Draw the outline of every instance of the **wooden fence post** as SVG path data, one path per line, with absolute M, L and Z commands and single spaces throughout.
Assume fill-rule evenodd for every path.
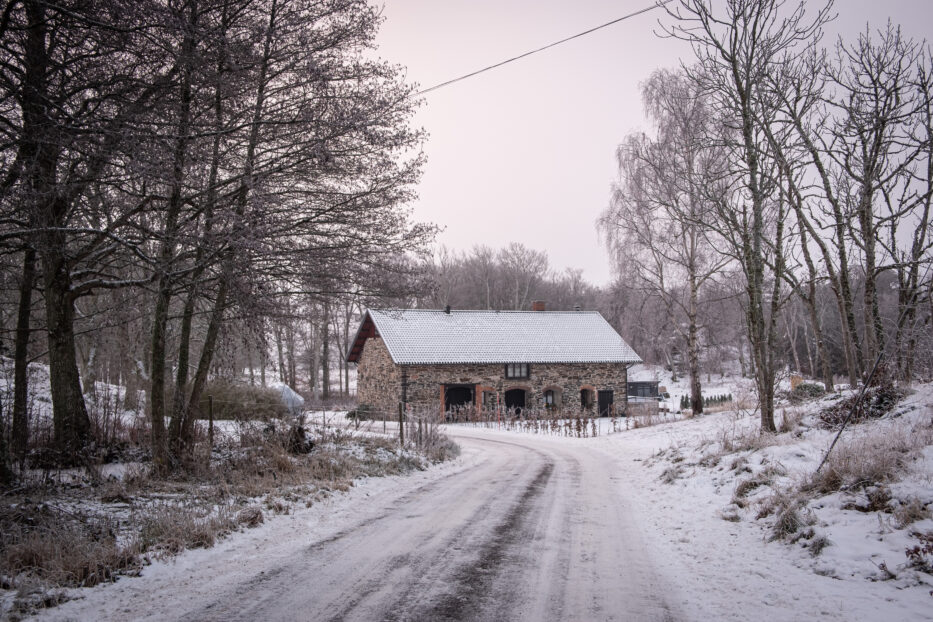
M 403 405 L 400 401 L 398 408 L 399 426 L 399 433 L 400 445 L 404 448 L 404 430 L 403 409 Z
M 209 422 L 208 435 L 209 445 L 211 449 L 213 448 L 214 438 L 213 411 L 213 400 L 212 395 L 208 395 L 208 414 Z

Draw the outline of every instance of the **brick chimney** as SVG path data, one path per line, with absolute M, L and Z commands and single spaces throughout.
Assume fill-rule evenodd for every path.
M 532 311 L 546 311 L 546 305 L 545 301 L 532 301 Z

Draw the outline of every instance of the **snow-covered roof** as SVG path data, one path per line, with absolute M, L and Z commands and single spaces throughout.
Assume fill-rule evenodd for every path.
M 377 335 L 382 338 L 395 364 L 506 363 L 636 363 L 642 360 L 597 311 L 574 312 L 455 310 L 430 310 L 372 309 L 367 312 L 348 357 L 348 361 L 357 361 L 365 338 Z
M 627 378 L 629 382 L 659 382 L 659 377 L 658 369 L 657 367 L 640 364 L 629 368 Z
M 298 414 L 302 409 L 305 401 L 303 397 L 292 389 L 291 387 L 284 383 L 273 383 L 271 386 L 280 392 L 282 403 L 294 414 Z

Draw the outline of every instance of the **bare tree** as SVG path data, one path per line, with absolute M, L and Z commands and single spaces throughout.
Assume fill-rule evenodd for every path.
M 776 180 L 779 174 L 764 128 L 774 123 L 776 102 L 767 88 L 767 77 L 772 68 L 801 53 L 803 47 L 812 42 L 829 16 L 829 4 L 810 18 L 802 4 L 786 12 L 780 0 L 728 0 L 721 12 L 709 0 L 682 0 L 665 8 L 674 20 L 667 30 L 668 34 L 691 43 L 698 60 L 698 67 L 690 72 L 722 121 L 724 130 L 718 138 L 731 152 L 730 162 L 735 181 L 719 211 L 719 232 L 742 269 L 746 280 L 746 319 L 755 367 L 762 431 L 774 432 L 774 393 L 778 364 L 776 322 L 782 302 L 781 282 L 784 269 L 784 218 L 787 208 L 782 186 Z
M 503 278 L 508 288 L 508 304 L 512 310 L 526 310 L 529 306 L 534 292 L 542 280 L 546 278 L 549 270 L 547 256 L 544 252 L 531 249 L 518 242 L 513 242 L 499 251 L 499 261 L 502 267 Z
M 633 267 L 629 273 L 636 277 L 647 293 L 660 297 L 671 325 L 686 343 L 691 392 L 691 407 L 696 414 L 703 411 L 700 374 L 701 291 L 732 260 L 714 250 L 715 233 L 707 226 L 715 214 L 716 204 L 709 199 L 709 189 L 721 179 L 723 163 L 720 151 L 710 147 L 708 139 L 713 118 L 695 83 L 682 74 L 658 71 L 642 86 L 645 106 L 657 129 L 655 137 L 633 134 L 618 148 L 619 176 L 610 206 L 601 218 L 600 225 L 611 249 L 615 251 L 617 263 L 624 262 Z

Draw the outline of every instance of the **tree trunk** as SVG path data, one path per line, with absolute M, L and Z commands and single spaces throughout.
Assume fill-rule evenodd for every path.
M 188 416 L 186 405 L 190 351 L 190 342 L 196 294 L 196 284 L 192 283 L 183 310 L 179 335 L 179 345 L 174 394 L 173 392 L 172 415 L 168 433 L 168 442 L 171 451 L 177 455 L 181 452 L 188 439 L 182 439 L 183 422 Z
M 81 454 L 90 436 L 90 422 L 81 388 L 80 375 L 75 355 L 74 320 L 74 303 L 69 294 L 70 282 L 68 273 L 61 264 L 47 259 L 43 263 L 50 369 L 51 394 L 53 409 L 53 420 L 55 442 L 63 464 L 74 464 L 82 462 Z M 58 237 L 53 233 L 51 237 Z
M 30 336 L 30 321 L 32 293 L 35 283 L 36 253 L 32 247 L 28 247 L 24 254 L 23 269 L 18 306 L 14 350 L 14 387 L 12 417 L 12 454 L 20 460 L 24 460 L 28 445 L 28 415 L 27 411 L 28 391 L 28 347 Z
M 823 335 L 816 308 L 814 303 L 811 302 L 807 304 L 812 330 L 813 330 L 821 365 L 822 377 L 826 391 L 830 392 L 834 390 L 833 374 L 828 351 Z M 811 280 L 810 287 L 812 296 L 815 296 L 815 286 Z
M 286 327 L 286 336 L 288 375 L 288 386 L 294 390 L 297 390 L 297 383 L 296 379 L 297 371 L 296 355 L 295 352 L 296 348 L 294 328 L 294 320 L 290 320 Z
M 319 342 L 319 336 L 316 332 L 316 326 L 313 320 L 310 324 L 309 332 L 311 336 L 309 351 L 309 387 L 313 397 L 318 397 L 319 393 L 319 371 L 320 367 Z
M 226 305 L 227 287 L 227 277 L 221 277 L 213 307 L 209 321 L 204 343 L 199 360 L 198 366 L 191 384 L 191 390 L 188 403 L 188 415 L 185 420 L 182 433 L 184 438 L 190 438 L 193 427 L 193 422 L 199 410 L 198 405 L 202 395 L 216 348 L 216 344 Z
M 279 381 L 288 385 L 287 371 L 283 349 L 283 340 L 281 327 L 276 323 L 275 331 L 276 345 L 278 358 L 279 374 Z
M 698 306 L 697 301 L 698 289 L 694 272 L 691 265 L 688 317 L 688 358 L 691 394 L 691 408 L 694 414 L 700 414 L 704 411 L 701 387 L 699 357 L 699 346 L 697 320 Z
M 10 466 L 11 464 L 10 455 L 6 440 L 6 432 L 3 424 L 4 420 L 2 410 L 2 400 L 0 400 L 0 486 L 7 487 L 13 480 L 13 472 Z
M 797 336 L 796 321 L 793 331 L 792 329 L 787 314 L 784 315 L 785 325 L 785 329 L 787 337 L 797 373 L 802 373 L 802 368 L 800 362 L 799 354 L 797 350 Z
M 747 372 L 745 356 L 744 354 L 745 350 L 745 339 L 743 339 L 743 335 L 739 334 L 738 351 L 738 356 L 740 365 L 741 377 L 745 379 L 748 375 Z
M 322 371 L 322 399 L 327 400 L 330 396 L 330 349 L 329 319 L 330 315 L 329 308 L 329 303 L 325 302 L 323 306 L 323 319 L 321 323 L 321 329 L 320 337 L 322 345 L 322 355 L 321 359 Z

